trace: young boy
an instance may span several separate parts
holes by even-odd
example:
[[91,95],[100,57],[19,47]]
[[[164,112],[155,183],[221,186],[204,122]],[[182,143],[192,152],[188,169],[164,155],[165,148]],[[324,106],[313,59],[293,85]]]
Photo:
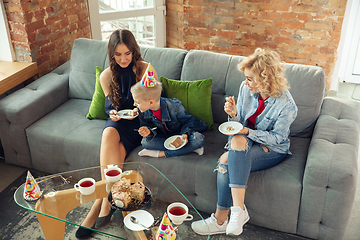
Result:
[[[160,83],[154,79],[150,84],[145,81],[141,81],[132,86],[131,91],[134,100],[134,104],[140,111],[139,117],[141,126],[137,132],[143,137],[141,144],[145,148],[138,153],[139,156],[162,157],[170,157],[185,154],[191,152],[195,152],[202,156],[204,150],[203,146],[205,141],[203,136],[200,132],[207,130],[208,126],[202,121],[188,114],[183,105],[177,98],[170,99],[161,97],[162,88]],[[182,135],[182,139],[186,140],[183,147],[173,150],[165,149],[164,142],[173,135]]]

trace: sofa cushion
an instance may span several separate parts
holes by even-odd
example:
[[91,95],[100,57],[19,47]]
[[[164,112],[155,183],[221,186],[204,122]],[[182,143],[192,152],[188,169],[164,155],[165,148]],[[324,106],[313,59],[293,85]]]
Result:
[[107,56],[107,42],[103,41],[88,39],[80,38],[75,40],[73,46],[71,54],[70,63],[71,68],[69,78],[69,98],[86,99],[91,101],[94,91],[95,87],[95,83],[96,65],[104,69]]
[[95,90],[92,99],[88,114],[87,113],[86,118],[91,119],[96,119],[94,118],[100,119],[104,119],[104,120],[108,119],[108,115],[105,111],[105,96],[102,88],[100,82],[100,74],[102,73],[103,69],[97,66],[96,67],[96,77]]
[[190,81],[200,79],[211,78],[213,79],[212,94],[212,99],[211,99],[214,123],[221,123],[227,120],[227,114],[223,111],[226,96],[235,96],[236,99],[238,94],[240,83],[245,80],[245,75],[237,70],[237,66],[244,57],[216,53],[200,50],[190,50],[185,58],[181,76],[181,81],[186,80]]
[[290,150],[294,155],[288,156],[280,163],[272,168],[261,171],[251,172],[248,182],[248,187],[246,193],[245,203],[248,208],[251,218],[249,223],[273,229],[292,233],[296,233],[297,228],[300,202],[302,191],[303,176],[307,157],[307,150],[310,144],[310,139],[306,138],[291,137],[290,139],[291,143]]
[[140,46],[140,49],[143,59],[148,62],[154,67],[156,71],[158,76],[162,76],[166,78],[175,79],[180,79],[181,71],[183,66],[183,62],[187,52],[186,50],[170,48],[157,48]]
[[319,115],[322,102],[324,95],[325,77],[325,73],[323,69],[319,67],[296,64],[285,64],[285,76],[289,82],[290,88],[289,90],[298,108],[298,113],[296,118],[290,128],[290,136],[307,137],[311,137],[315,123]]
[[50,113],[45,116],[30,126],[26,130],[26,134],[30,148],[31,157],[32,157],[33,168],[49,173],[56,173],[99,165],[100,145],[101,141],[102,131],[105,125],[105,121],[96,119],[91,120],[84,118],[89,108],[90,104],[90,100],[74,99],[70,99]]
[[212,79],[211,78],[203,80],[189,81],[183,81],[173,80],[162,77],[159,78],[162,83],[162,85],[166,98],[176,98],[180,100],[189,114],[205,122],[209,127],[209,129],[214,130],[213,118],[211,104]]

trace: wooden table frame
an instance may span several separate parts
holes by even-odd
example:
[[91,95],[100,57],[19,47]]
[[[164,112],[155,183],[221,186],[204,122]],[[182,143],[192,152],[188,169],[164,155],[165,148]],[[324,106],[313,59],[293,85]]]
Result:
[[[63,190],[47,194],[38,200],[35,207],[36,211],[42,213],[37,213],[37,217],[40,224],[45,237],[48,240],[55,240],[59,239],[63,240],[65,232],[65,223],[66,215],[73,209],[87,202],[97,199],[107,197],[108,193],[107,189],[111,188],[113,184],[106,181],[106,180],[103,180],[96,182],[95,187],[96,188],[94,193],[90,195],[81,195],[81,201],[72,201],[68,199],[74,199],[79,192],[74,189]],[[125,176],[124,177],[131,179],[131,182],[143,181],[142,176],[135,171],[133,172],[136,174]],[[138,240],[147,240],[145,233],[142,231],[133,231],[134,236]],[[124,217],[131,212],[123,212]],[[44,216],[44,214],[46,214],[53,217]],[[63,221],[57,219],[65,219]]]

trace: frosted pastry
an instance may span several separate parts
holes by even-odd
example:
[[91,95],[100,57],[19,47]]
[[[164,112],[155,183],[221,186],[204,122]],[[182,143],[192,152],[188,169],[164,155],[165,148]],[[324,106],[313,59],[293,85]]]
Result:
[[123,208],[127,208],[132,205],[142,203],[145,197],[145,186],[142,182],[130,183],[130,179],[122,178],[120,180],[113,185],[111,190],[112,194],[113,202],[117,207]]

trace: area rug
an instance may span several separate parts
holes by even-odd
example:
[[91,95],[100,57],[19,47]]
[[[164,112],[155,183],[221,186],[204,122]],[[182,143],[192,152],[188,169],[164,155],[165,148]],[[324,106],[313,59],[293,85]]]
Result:
[[[38,239],[44,239],[44,238],[35,214],[20,207],[15,203],[13,195],[17,188],[19,186],[25,182],[27,172],[24,172],[21,176],[0,193],[0,239]],[[38,177],[37,173],[33,173],[34,177]],[[25,238],[22,236],[26,236]]]
[[[21,207],[16,204],[13,197],[14,193],[19,186],[25,182],[27,172],[24,172],[21,176],[0,193],[0,239],[5,240],[31,239],[38,240],[45,240],[45,239],[35,213],[29,211]],[[250,224],[246,224],[244,227],[244,231],[241,236],[231,237],[224,235],[219,235],[211,236],[210,240],[240,239],[243,240],[266,240],[270,239],[283,240],[304,240],[305,238],[260,227]],[[71,218],[75,218],[84,219],[93,203],[92,201],[71,211]],[[70,224],[66,224],[65,231],[65,235],[64,239],[76,239],[75,234],[77,227]],[[121,226],[122,218],[121,211],[116,211],[112,218],[112,220],[109,224],[115,229]],[[96,233],[88,239],[115,239],[110,237]],[[185,225],[190,236],[194,234],[189,224]],[[42,174],[31,170],[31,172],[35,178],[40,176]],[[177,240],[186,239],[178,235]],[[203,217],[208,217],[205,213]],[[129,239],[133,239],[133,237],[129,237]]]
[[[16,189],[24,183],[26,178],[27,172],[25,172],[0,193],[0,239],[5,240],[31,239],[38,240],[45,240],[45,238],[35,213],[27,210],[17,205],[13,198]],[[72,211],[72,217],[76,216],[83,219],[92,204],[91,202],[79,207]],[[66,224],[65,229],[65,239],[76,239],[75,234],[77,227],[70,224]],[[95,236],[89,239],[109,239],[107,236],[100,235]],[[32,175],[36,178],[45,175],[35,171],[31,171]]]

